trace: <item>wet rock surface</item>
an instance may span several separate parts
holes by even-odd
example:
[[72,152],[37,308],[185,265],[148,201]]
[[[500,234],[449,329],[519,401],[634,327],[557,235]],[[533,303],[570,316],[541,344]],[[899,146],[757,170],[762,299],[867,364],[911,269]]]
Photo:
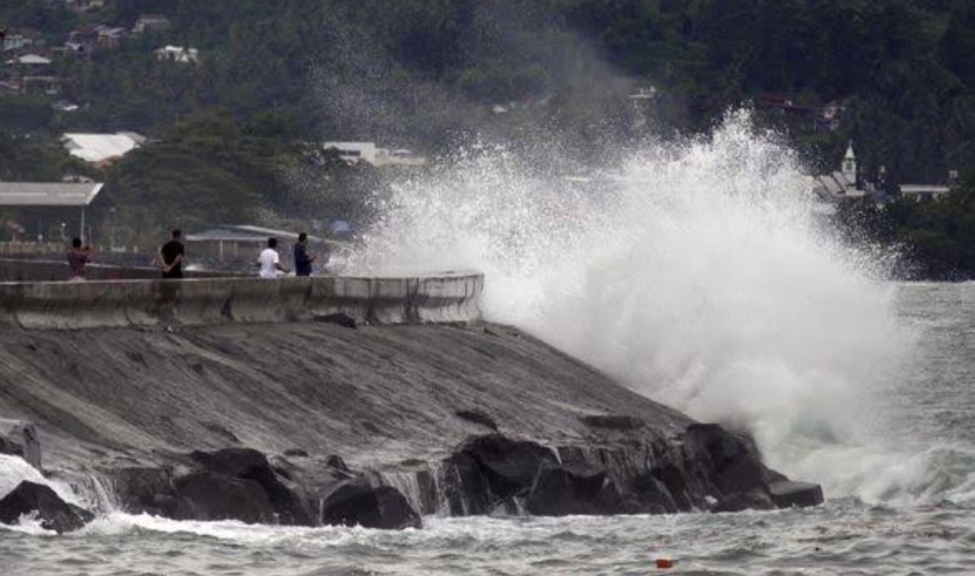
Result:
[[771,498],[775,505],[780,508],[795,507],[807,507],[821,505],[824,501],[824,497],[822,489],[820,485],[804,482],[781,481],[770,484],[770,492]]
[[[500,326],[360,326],[355,331],[323,321],[274,325],[232,325],[181,329],[176,333],[128,329],[52,333],[14,330],[0,332],[0,414],[36,423],[44,441],[47,465],[68,470],[96,470],[109,477],[123,509],[172,517],[315,525],[324,521],[390,527],[412,526],[418,513],[461,515],[526,512],[543,515],[649,513],[798,505],[821,501],[814,486],[796,486],[764,466],[751,440],[715,425],[701,424],[622,387],[594,369],[517,330]],[[320,505],[328,495],[335,500],[327,521]]]
[[39,439],[35,425],[30,422],[14,420],[0,419],[0,454],[18,456],[22,458],[38,470],[42,470],[41,449]]
[[419,514],[399,491],[389,486],[374,487],[362,482],[349,481],[341,483],[325,496],[322,505],[322,524],[329,525],[360,526],[367,528],[388,529],[422,528],[422,521]]

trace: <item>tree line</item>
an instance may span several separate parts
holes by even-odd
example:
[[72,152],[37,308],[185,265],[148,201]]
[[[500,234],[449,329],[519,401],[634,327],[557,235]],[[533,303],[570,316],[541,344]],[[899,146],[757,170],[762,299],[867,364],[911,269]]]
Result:
[[[277,0],[108,0],[103,10],[78,15],[49,0],[24,0],[0,5],[0,25],[41,30],[50,45],[61,44],[69,31],[92,23],[129,28],[142,13],[161,13],[173,22],[168,31],[129,38],[120,49],[97,51],[88,58],[58,58],[55,72],[65,80],[60,98],[80,105],[76,112],[58,112],[41,96],[0,97],[0,143],[31,137],[30,150],[0,157],[0,175],[53,170],[29,167],[44,149],[55,171],[72,167],[52,150],[59,132],[135,130],[160,141],[111,170],[112,198],[166,220],[167,206],[180,205],[200,222],[232,217],[281,218],[298,205],[293,196],[315,197],[304,184],[301,194],[287,191],[311,164],[327,171],[340,168],[322,160],[312,160],[292,143],[329,139],[378,141],[443,154],[479,134],[515,140],[534,133],[564,144],[561,151],[580,164],[601,162],[612,143],[645,136],[641,131],[680,135],[710,128],[727,110],[778,93],[805,107],[840,101],[844,111],[836,131],[816,131],[780,123],[813,170],[834,167],[848,140],[855,140],[862,171],[870,177],[884,166],[888,183],[943,180],[949,169],[969,170],[975,161],[975,5],[967,0],[431,0]],[[378,175],[326,178],[338,200],[324,204],[365,217],[353,191]],[[200,64],[156,60],[152,49],[168,44],[199,49]],[[652,85],[659,95],[648,112],[651,122],[638,123],[629,94]],[[243,213],[225,215],[224,203]]]

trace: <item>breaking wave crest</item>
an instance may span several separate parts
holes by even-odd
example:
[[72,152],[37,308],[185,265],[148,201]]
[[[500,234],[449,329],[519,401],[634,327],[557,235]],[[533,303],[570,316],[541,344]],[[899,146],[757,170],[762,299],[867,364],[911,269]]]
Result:
[[[516,325],[589,362],[651,398],[681,408],[697,418],[749,429],[771,465],[791,474],[822,482],[831,495],[855,495],[868,499],[914,498],[945,481],[925,468],[931,456],[922,453],[913,473],[905,468],[904,454],[885,444],[876,406],[884,387],[910,357],[915,332],[898,320],[895,308],[896,286],[885,280],[885,254],[850,247],[835,239],[813,209],[809,178],[793,153],[772,135],[756,132],[747,113],[732,114],[708,137],[677,144],[649,144],[629,154],[627,162],[594,175],[546,174],[546,159],[520,155],[504,147],[481,146],[462,152],[454,163],[430,176],[400,182],[381,206],[381,216],[343,267],[350,272],[387,273],[472,268],[485,272],[487,287],[481,306],[488,320]],[[935,491],[955,490],[963,479]]]

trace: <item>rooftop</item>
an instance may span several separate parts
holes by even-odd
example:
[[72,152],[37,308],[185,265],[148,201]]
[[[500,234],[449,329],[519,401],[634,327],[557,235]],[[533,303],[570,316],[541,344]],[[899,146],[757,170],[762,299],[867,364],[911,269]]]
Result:
[[29,206],[33,207],[42,206],[82,207],[90,204],[102,189],[103,183],[42,183],[0,182],[0,206]]
[[70,154],[88,162],[96,163],[123,156],[145,142],[146,138],[136,133],[126,132],[121,132],[114,134],[100,134],[68,133],[64,134],[63,138]]
[[[187,235],[186,239],[191,242],[210,241],[249,241],[262,242],[272,237],[284,240],[297,240],[298,232],[287,231],[248,225],[223,225],[201,232]],[[324,242],[323,238],[309,235],[308,240],[314,243]]]

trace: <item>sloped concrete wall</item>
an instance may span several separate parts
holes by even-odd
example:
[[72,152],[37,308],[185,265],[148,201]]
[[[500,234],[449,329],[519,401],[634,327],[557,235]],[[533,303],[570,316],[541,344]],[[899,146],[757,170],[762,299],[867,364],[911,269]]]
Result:
[[0,322],[28,329],[79,329],[103,327],[197,325],[229,323],[268,323],[316,320],[334,314],[346,314],[360,323],[382,324],[461,323],[478,320],[480,316],[477,300],[483,288],[483,275],[474,272],[433,276],[397,278],[320,277],[267,280],[256,278],[211,278],[174,281],[152,280],[117,280],[109,281],[0,283]]

